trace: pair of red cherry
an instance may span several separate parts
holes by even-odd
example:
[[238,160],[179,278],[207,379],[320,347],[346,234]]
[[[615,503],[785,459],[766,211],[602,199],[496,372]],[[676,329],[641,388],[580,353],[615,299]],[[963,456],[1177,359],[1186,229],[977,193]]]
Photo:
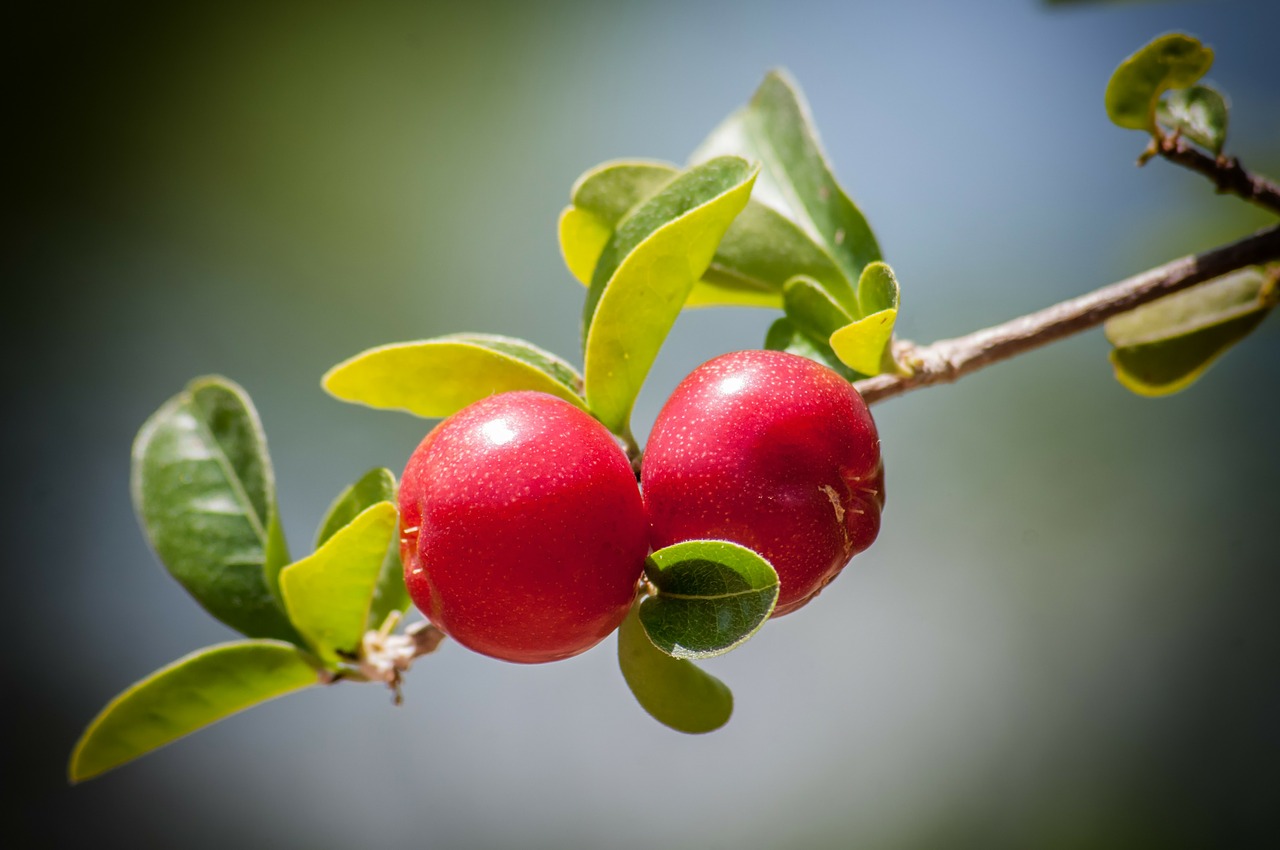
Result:
[[633,603],[648,551],[691,539],[728,539],[758,552],[774,566],[781,583],[774,617],[794,611],[818,593],[852,557],[875,541],[883,499],[883,471],[876,429],[866,405],[846,379],[814,361],[775,351],[744,351],[718,357],[700,366],[678,386],[657,418],[647,446],[639,489],[627,458],[606,428],[574,405],[540,392],[514,392],[491,396],[451,416],[429,433],[410,458],[401,482],[402,553],[407,587],[416,606],[438,627],[468,648],[497,658],[528,663],[563,659],[587,650],[617,628]]

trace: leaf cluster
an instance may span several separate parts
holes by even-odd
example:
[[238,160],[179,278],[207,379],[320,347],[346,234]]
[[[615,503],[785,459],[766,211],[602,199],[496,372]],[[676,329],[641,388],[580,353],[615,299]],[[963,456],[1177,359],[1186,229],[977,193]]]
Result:
[[[1106,325],[1106,335],[1113,347],[1110,357],[1118,381],[1136,393],[1149,396],[1167,395],[1187,388],[1221,356],[1251,333],[1275,307],[1278,269],[1253,268],[1212,280],[1111,319]],[[1140,165],[1183,137],[1210,152],[1221,164],[1228,131],[1229,111],[1227,97],[1211,86],[1198,83],[1213,65],[1214,51],[1192,36],[1173,32],[1156,38],[1122,62],[1111,76],[1104,95],[1108,115],[1117,126],[1147,132],[1152,142],[1139,160]]]

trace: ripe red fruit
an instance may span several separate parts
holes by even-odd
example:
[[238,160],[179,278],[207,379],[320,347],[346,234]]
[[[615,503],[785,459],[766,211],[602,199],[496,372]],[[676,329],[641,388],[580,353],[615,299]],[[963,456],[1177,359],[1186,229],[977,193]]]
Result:
[[647,524],[635,475],[617,442],[601,424],[568,402],[538,392],[511,392],[488,397],[446,419],[427,435],[410,458],[400,485],[401,547],[407,587],[415,605],[439,628],[468,648],[496,658],[527,663],[561,660],[587,650],[617,628],[629,611],[648,549]]
[[773,617],[788,613],[805,604],[839,573],[852,556],[866,549],[877,537],[884,498],[883,470],[876,428],[866,404],[850,383],[830,369],[806,358],[775,351],[741,351],[716,358],[695,369],[675,390],[656,419],[643,460],[642,486],[651,526],[651,545],[656,549],[689,539],[726,539],[755,550],[771,562],[780,577],[780,593]]

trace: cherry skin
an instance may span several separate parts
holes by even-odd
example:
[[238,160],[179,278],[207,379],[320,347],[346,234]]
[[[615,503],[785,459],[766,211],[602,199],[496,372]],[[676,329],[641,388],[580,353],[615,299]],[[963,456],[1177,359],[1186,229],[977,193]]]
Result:
[[407,587],[414,603],[439,629],[474,651],[508,661],[530,663],[560,660],[587,650],[617,628],[630,609],[648,550],[647,521],[635,476],[620,446],[602,425],[569,402],[538,392],[512,392],[487,397],[446,419],[427,435],[409,459],[400,487],[401,549]]
[[643,461],[642,486],[651,526],[651,545],[656,549],[689,539],[724,539],[744,545],[768,559],[780,577],[780,594],[773,616],[788,614],[808,602],[877,536],[884,499],[883,469],[877,431],[865,402],[848,381],[830,369],[806,358],[777,351],[740,351],[709,360],[683,380],[665,404],[654,424]]

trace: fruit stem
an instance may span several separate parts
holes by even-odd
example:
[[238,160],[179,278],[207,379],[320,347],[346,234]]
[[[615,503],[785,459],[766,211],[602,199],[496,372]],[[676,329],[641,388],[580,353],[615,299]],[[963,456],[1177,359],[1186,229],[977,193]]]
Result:
[[622,444],[626,456],[630,463],[637,480],[639,480],[641,472],[641,463],[643,456],[643,452],[630,429],[630,424],[626,423],[622,432],[617,435]]

